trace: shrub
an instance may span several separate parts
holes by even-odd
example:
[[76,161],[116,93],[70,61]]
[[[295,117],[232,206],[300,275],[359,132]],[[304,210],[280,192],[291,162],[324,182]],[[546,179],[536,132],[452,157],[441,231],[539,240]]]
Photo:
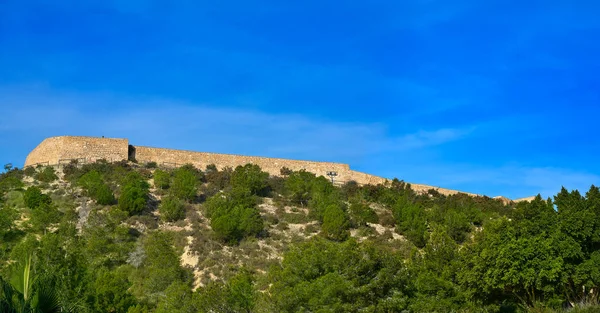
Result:
[[206,166],[205,172],[208,173],[213,172],[217,172],[218,170],[215,164],[210,164]]
[[114,204],[116,200],[111,189],[107,185],[103,183],[97,189],[95,194],[95,198],[98,204],[103,205],[110,205]]
[[127,212],[131,215],[141,213],[146,206],[149,197],[148,194],[148,185],[139,174],[132,172],[126,176],[119,199],[119,208]]
[[197,186],[198,180],[197,171],[193,167],[185,166],[175,170],[172,184],[170,189],[172,195],[180,199],[189,201],[194,199],[197,193]]
[[164,221],[173,222],[185,218],[185,205],[178,199],[172,196],[166,196],[161,202],[159,207],[159,211],[161,215],[161,219]]
[[379,219],[377,215],[373,209],[368,206],[370,205],[363,203],[352,203],[349,209],[350,217],[352,221],[355,226],[363,226],[369,223],[378,223]]
[[342,195],[346,198],[344,199],[349,199],[356,196],[360,190],[360,187],[356,181],[348,181],[342,185],[341,189]]
[[396,223],[394,217],[391,212],[390,212],[386,210],[379,215],[379,218],[378,218],[381,225],[387,227],[395,227]]
[[37,206],[32,209],[31,217],[29,221],[30,225],[37,231],[42,231],[45,233],[48,226],[59,221],[62,214],[56,207],[52,205],[48,202],[43,202]]
[[115,199],[112,191],[108,185],[104,182],[99,172],[95,170],[93,170],[83,175],[78,181],[78,184],[85,190],[88,196],[97,201],[98,204],[105,205],[110,205],[115,203]]
[[25,204],[28,208],[33,209],[45,204],[49,205],[52,201],[48,195],[42,193],[38,187],[32,186],[25,191],[23,196]]
[[228,186],[230,182],[233,170],[229,167],[224,168],[220,171],[217,171],[215,166],[214,171],[211,167],[209,170],[209,166],[207,166],[206,181],[213,186],[216,190],[221,190]]
[[236,193],[223,196],[219,194],[209,198],[206,204],[206,214],[211,220],[211,226],[219,239],[227,243],[237,243],[245,237],[254,236],[258,235],[264,229],[264,223],[256,206],[256,202],[253,196],[248,194]]
[[322,235],[332,240],[338,241],[342,241],[346,240],[350,236],[348,231],[349,225],[346,214],[340,206],[333,204],[328,206],[325,210],[323,218],[322,231]]
[[43,182],[49,183],[54,181],[58,179],[58,177],[53,167],[49,166],[46,166],[46,167],[35,175],[35,178],[40,181]]
[[282,167],[280,170],[280,175],[283,176],[288,176],[292,174],[293,172],[292,170],[286,167]]
[[302,171],[295,172],[289,175],[285,182],[285,188],[288,196],[290,200],[294,203],[304,206],[308,204],[308,202],[311,198],[312,181],[315,179],[315,175],[306,171],[302,170]]
[[27,176],[32,177],[37,173],[35,168],[32,166],[27,166],[23,171],[23,173]]
[[243,166],[237,166],[233,172],[231,176],[231,182],[232,188],[244,188],[250,190],[251,193],[255,195],[265,195],[267,190],[269,174],[265,172],[263,172],[259,166],[254,164],[247,164]]
[[423,208],[415,204],[406,204],[397,206],[394,210],[394,216],[397,222],[396,226],[399,233],[403,235],[416,246],[420,248],[424,247],[427,241],[428,235],[428,226],[425,214]]
[[168,189],[170,186],[171,181],[170,183],[171,178],[169,173],[165,171],[158,169],[154,171],[154,184],[156,188],[163,189]]
[[152,161],[153,162],[149,162],[145,164],[145,168],[150,169],[157,168],[157,166],[158,166],[156,162]]

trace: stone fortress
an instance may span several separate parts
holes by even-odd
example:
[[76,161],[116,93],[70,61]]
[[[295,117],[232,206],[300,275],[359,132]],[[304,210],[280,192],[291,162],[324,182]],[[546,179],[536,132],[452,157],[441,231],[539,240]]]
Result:
[[[59,136],[45,139],[27,155],[25,166],[50,165],[55,166],[69,163],[75,159],[80,163],[88,163],[103,159],[111,162],[134,159],[141,163],[154,162],[161,166],[177,167],[188,163],[202,169],[211,164],[216,165],[219,169],[252,163],[258,165],[265,171],[278,177],[283,166],[295,171],[304,170],[326,178],[328,172],[336,172],[335,183],[342,183],[355,180],[358,184],[385,184],[388,179],[352,170],[348,164],[325,162],[318,162],[262,157],[222,154],[137,146],[130,145],[127,139],[119,138],[106,138],[71,136]],[[418,184],[411,184],[413,190],[424,192],[430,189],[434,189],[445,195],[460,193],[458,191]]]

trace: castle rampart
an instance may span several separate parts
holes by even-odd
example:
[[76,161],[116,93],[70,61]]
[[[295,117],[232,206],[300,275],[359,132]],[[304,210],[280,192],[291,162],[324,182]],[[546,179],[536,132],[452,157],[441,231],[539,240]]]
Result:
[[[337,172],[336,182],[355,181],[360,184],[383,184],[389,181],[385,178],[351,170],[348,164],[324,162],[305,161],[275,158],[222,154],[137,146],[130,146],[127,139],[87,137],[65,136],[46,138],[26,158],[25,166],[46,165],[55,165],[68,163],[72,160],[77,160],[86,163],[93,162],[99,159],[104,159],[108,161],[116,161],[127,160],[130,156],[143,163],[152,162],[167,166],[179,166],[190,163],[199,168],[204,168],[210,164],[215,164],[219,169],[252,163],[258,165],[265,171],[275,176],[280,175],[281,167],[286,167],[294,171],[305,170],[320,176],[326,176],[329,171]],[[426,191],[430,189],[435,189],[442,194],[449,195],[458,193],[458,191],[417,184],[412,184],[412,188],[417,191]]]
[[58,137],[51,137],[44,140],[28,155],[25,162],[25,166],[41,164],[46,165],[55,165],[63,163],[67,163],[73,160],[78,160],[86,162],[93,162],[99,159],[105,159],[108,161],[128,160],[128,139],[86,137],[64,136]]
[[335,171],[339,174],[350,172],[349,165],[339,163],[306,161],[261,157],[199,152],[158,148],[135,146],[135,159],[141,162],[148,162],[153,161],[162,164],[179,166],[184,164],[189,163],[199,168],[204,168],[210,164],[214,164],[220,169],[226,167],[230,167],[234,168],[239,165],[244,165],[250,163],[258,165],[265,171],[273,175],[280,175],[280,168],[285,167],[295,171],[303,169],[316,174],[325,176],[328,171]]

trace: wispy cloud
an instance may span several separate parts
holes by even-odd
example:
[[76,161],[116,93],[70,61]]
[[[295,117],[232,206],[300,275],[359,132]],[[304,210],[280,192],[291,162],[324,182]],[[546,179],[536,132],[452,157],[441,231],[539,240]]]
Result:
[[[127,137],[135,144],[161,146],[194,150],[328,160],[332,161],[353,162],[384,152],[418,150],[465,138],[473,128],[459,129],[448,128],[418,131],[414,133],[391,134],[386,125],[377,123],[343,122],[291,114],[276,114],[244,109],[236,109],[205,104],[194,104],[182,101],[168,100],[152,100],[125,98],[99,94],[43,92],[36,88],[36,92],[18,92],[10,94],[5,90],[0,92],[0,101],[13,109],[0,117],[0,129],[7,133],[35,133],[36,138],[57,135],[83,135]],[[35,128],[31,127],[30,121],[36,121]]]

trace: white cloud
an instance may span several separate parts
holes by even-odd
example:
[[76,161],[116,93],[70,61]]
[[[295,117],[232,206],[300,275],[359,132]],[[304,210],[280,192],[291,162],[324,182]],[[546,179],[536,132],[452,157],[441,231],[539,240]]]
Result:
[[376,123],[342,122],[291,114],[274,114],[245,109],[218,107],[205,104],[193,104],[182,101],[147,99],[135,99],[102,94],[60,93],[38,88],[15,90],[0,90],[0,101],[12,109],[0,117],[0,129],[5,132],[35,134],[39,137],[62,135],[82,135],[116,137],[128,137],[133,144],[159,146],[193,150],[325,160],[343,162],[353,162],[378,153],[398,151],[413,151],[459,139],[469,134],[470,129],[454,129],[448,128],[396,135],[390,134],[386,126]]

